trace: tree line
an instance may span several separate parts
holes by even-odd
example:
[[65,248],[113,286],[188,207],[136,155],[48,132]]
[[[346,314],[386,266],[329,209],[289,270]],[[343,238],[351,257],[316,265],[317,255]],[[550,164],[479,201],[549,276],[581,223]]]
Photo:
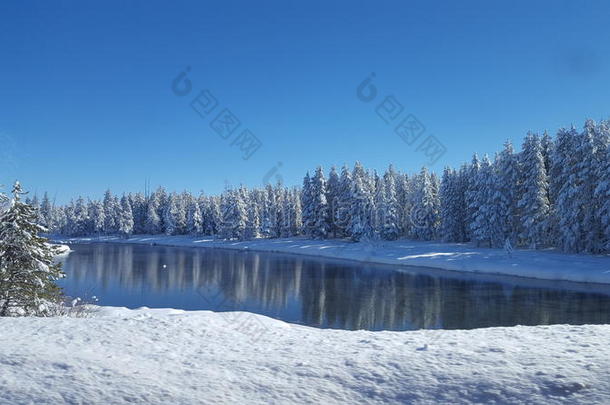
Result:
[[556,135],[528,133],[518,153],[508,141],[494,158],[473,156],[472,161],[457,168],[446,167],[440,177],[424,168],[419,173],[411,175],[397,171],[391,166],[383,173],[365,169],[360,163],[337,170],[332,166],[327,176],[321,167],[305,175],[301,188],[277,184],[259,188],[229,187],[219,195],[168,192],[161,187],[151,193],[129,193],[118,197],[107,190],[102,200],[78,198],[63,206],[52,204],[47,193],[40,202],[36,197],[27,201],[38,209],[39,222],[52,232],[71,236],[153,234],[180,235],[207,235],[230,239],[276,238],[302,235],[315,239],[336,238],[394,240],[400,238],[454,242],[469,242],[486,247],[518,246],[533,249],[555,247],[567,252],[610,253],[610,121],[595,122],[588,119],[580,132],[574,127],[559,130]]

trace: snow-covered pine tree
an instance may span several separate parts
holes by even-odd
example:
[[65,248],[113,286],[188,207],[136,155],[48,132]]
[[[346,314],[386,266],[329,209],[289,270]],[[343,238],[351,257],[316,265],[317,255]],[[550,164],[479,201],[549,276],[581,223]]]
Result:
[[381,231],[383,227],[383,208],[380,206],[384,204],[385,195],[384,197],[384,191],[383,179],[378,174],[376,170],[366,171],[367,187],[370,192],[370,199],[371,205],[369,211],[369,219],[373,232],[371,238],[376,239],[381,238]]
[[114,234],[117,230],[117,219],[116,214],[117,212],[116,201],[110,190],[106,190],[103,201],[104,213],[104,232],[107,234]]
[[558,223],[557,230],[558,245],[566,252],[578,252],[582,250],[584,243],[586,230],[582,229],[584,225],[585,211],[589,211],[591,195],[579,194],[589,188],[584,183],[588,177],[591,164],[586,162],[588,151],[592,149],[591,140],[586,134],[580,134],[572,127],[570,131],[560,131],[557,139],[553,166],[555,171],[559,173],[562,181],[555,185],[554,189],[558,188],[555,211],[556,219]]
[[412,225],[411,228],[411,236],[416,239],[423,240],[433,240],[437,235],[440,222],[438,196],[438,192],[436,186],[432,183],[436,180],[431,176],[426,168],[422,168],[420,174],[414,178],[414,187],[413,191],[410,217]]
[[175,219],[178,209],[176,199],[177,198],[175,194],[170,194],[168,197],[167,204],[165,210],[163,214],[164,232],[167,235],[175,235],[177,232],[177,227]]
[[89,225],[90,223],[89,219],[87,206],[83,198],[79,196],[76,201],[70,220],[71,224],[70,226],[71,230],[70,235],[75,236],[85,236],[91,233]]
[[152,193],[148,199],[146,207],[146,216],[145,220],[144,227],[145,232],[152,235],[161,233],[161,222],[160,218],[158,214],[159,208],[159,201],[156,193]]
[[602,121],[599,126],[599,138],[596,143],[597,177],[597,183],[595,191],[596,209],[596,218],[600,225],[600,233],[598,243],[601,252],[610,253],[610,121]]
[[223,238],[228,239],[234,239],[243,240],[245,236],[244,233],[246,227],[247,217],[246,208],[242,198],[242,194],[239,190],[231,189],[227,189],[223,194],[221,200],[222,221],[220,233]]
[[478,184],[476,180],[480,166],[480,163],[476,152],[473,156],[472,161],[468,170],[465,198],[466,210],[466,224],[467,240],[475,241],[472,229],[479,207],[480,200],[479,195]]
[[433,223],[433,239],[438,239],[439,235],[440,225],[440,180],[436,173],[432,172],[430,175],[430,181],[431,183],[433,200],[432,200],[434,215],[435,213],[435,219]]
[[599,252],[599,236],[601,229],[601,225],[596,220],[596,208],[595,189],[598,182],[597,177],[598,166],[596,159],[595,141],[597,129],[595,122],[591,120],[587,120],[585,124],[583,133],[577,137],[578,141],[574,152],[576,159],[576,196],[577,200],[575,202],[578,210],[577,219],[580,224],[580,232],[577,249],[580,252],[594,253]]
[[159,229],[158,233],[165,233],[166,227],[165,220],[164,216],[166,211],[169,204],[169,196],[167,192],[164,187],[159,187],[153,193],[155,198],[157,202],[157,215],[159,219]]
[[413,200],[413,179],[406,174],[397,174],[397,181],[398,213],[398,223],[400,231],[400,235],[406,237],[410,235],[412,231],[411,211]]
[[575,128],[573,126],[570,130],[560,129],[556,136],[551,157],[551,170],[549,174],[549,189],[550,217],[549,222],[550,234],[549,238],[553,246],[559,247],[564,251],[568,250],[567,241],[572,238],[570,228],[565,227],[567,218],[564,214],[564,210],[572,209],[565,204],[571,201],[560,198],[563,194],[565,198],[572,187],[569,182],[572,158],[573,143],[577,136]]
[[261,221],[260,216],[260,210],[259,205],[255,197],[255,192],[247,193],[244,191],[242,194],[242,198],[246,198],[244,204],[247,208],[246,223],[244,233],[244,238],[248,240],[249,239],[254,239],[260,237],[260,225]]
[[460,229],[459,235],[460,235],[459,241],[464,242],[468,241],[468,224],[466,223],[468,206],[467,207],[466,195],[469,182],[468,180],[470,172],[468,164],[463,164],[457,172],[457,192],[459,203],[459,207]]
[[270,238],[274,238],[278,237],[278,219],[279,215],[278,196],[277,192],[271,184],[267,184],[262,192],[261,199],[262,214],[261,221],[261,232],[264,237]]
[[481,161],[475,179],[475,187],[477,191],[475,198],[472,202],[477,206],[473,222],[470,225],[471,234],[474,242],[479,246],[492,247],[495,231],[494,227],[500,226],[500,223],[493,198],[495,193],[495,178],[490,160],[486,154]]
[[35,209],[21,201],[23,193],[20,183],[16,182],[13,188],[12,195],[8,208],[2,211],[0,215],[0,316],[25,315],[36,315],[43,316],[48,313],[49,305],[60,300],[61,292],[55,281],[63,276],[60,264],[53,261],[54,257],[57,253],[56,249],[38,234],[44,232],[44,228],[38,224]]
[[608,195],[605,195],[603,191],[605,182],[609,180],[607,169],[608,163],[608,150],[610,147],[610,121],[601,121],[595,129],[594,138],[594,159],[595,181],[595,186],[593,203],[594,207],[595,229],[595,241],[594,252],[597,253],[607,252],[608,238],[606,234],[606,210],[605,206],[608,204]]
[[495,192],[492,198],[492,205],[494,208],[495,222],[493,225],[492,246],[499,248],[504,246],[507,237],[512,244],[516,243],[518,224],[517,196],[515,191],[518,187],[520,179],[519,172],[519,162],[514,150],[511,142],[507,141],[504,145],[504,149],[496,157],[494,164],[494,174],[495,180],[494,184]]
[[547,131],[544,131],[543,135],[540,140],[541,144],[541,151],[543,158],[545,170],[548,176],[550,172],[552,164],[551,162],[554,148],[554,144],[552,138]]
[[54,208],[54,216],[53,220],[55,232],[64,235],[68,235],[67,228],[67,211],[68,207],[62,207],[58,206]]
[[525,139],[520,157],[521,179],[519,186],[519,195],[518,208],[521,215],[519,240],[522,245],[535,249],[544,245],[549,239],[549,214],[550,210],[548,198],[548,179],[545,168],[540,139],[536,134],[528,133]]
[[373,225],[371,221],[372,217],[373,201],[372,203],[373,196],[370,187],[370,181],[366,172],[360,163],[356,161],[352,174],[352,184],[350,200],[349,222],[346,230],[348,235],[352,240],[356,241],[373,238],[374,234]]
[[323,239],[327,237],[328,233],[328,206],[326,198],[326,182],[322,167],[318,167],[315,172],[310,184],[310,207],[311,213],[305,226],[307,236],[317,239]]
[[345,237],[348,233],[347,229],[350,222],[351,202],[352,189],[353,185],[351,173],[348,167],[344,165],[342,168],[339,183],[339,188],[336,197],[336,201],[334,204],[334,212],[331,213],[331,221],[333,221],[338,237]]
[[136,192],[138,193],[128,195],[132,209],[134,224],[133,234],[141,234],[146,233],[146,226],[147,208],[146,197],[140,192]]
[[463,213],[459,191],[459,180],[458,173],[449,167],[445,167],[441,183],[440,192],[441,209],[440,207],[441,229],[440,234],[443,241],[448,242],[462,242],[463,234],[462,222],[463,220]]
[[90,229],[93,234],[100,235],[104,230],[104,223],[105,225],[103,204],[100,201],[94,200],[90,202],[88,208],[88,212],[90,223]]
[[284,219],[284,233],[289,237],[299,235],[302,228],[301,207],[300,198],[301,194],[299,188],[295,187],[291,189],[286,189],[286,198],[284,201],[284,206],[283,210],[288,214]]
[[284,188],[280,180],[275,185],[272,190],[273,194],[273,202],[274,210],[273,208],[274,218],[274,237],[278,238],[281,234],[282,222],[283,219],[282,214],[282,208],[284,192]]
[[134,223],[133,216],[132,208],[129,199],[126,195],[123,195],[120,201],[120,214],[118,224],[118,231],[124,238],[128,238],[133,232]]
[[373,235],[373,230],[368,220],[370,205],[367,190],[362,177],[359,176],[354,178],[352,184],[352,199],[351,208],[349,214],[349,223],[346,230],[351,239],[355,241],[358,241],[364,238],[369,238]]
[[311,179],[308,171],[303,179],[302,194],[301,200],[302,202],[302,218],[303,226],[302,233],[307,236],[311,236],[312,230],[313,225],[315,221],[314,215]]
[[210,198],[208,197],[202,192],[198,198],[198,204],[200,208],[202,220],[202,235],[214,235],[213,226],[211,218],[211,207]]
[[290,193],[288,188],[282,188],[282,194],[280,200],[280,237],[288,237],[292,236],[291,229],[293,211],[291,208],[291,204],[292,202]]
[[188,191],[184,191],[177,196],[177,203],[176,222],[177,234],[183,235],[188,233],[187,222],[187,210],[188,206],[193,199],[193,197]]
[[382,220],[381,237],[386,240],[396,240],[399,236],[399,232],[398,203],[396,183],[396,174],[392,165],[391,164],[381,180],[382,187],[381,191],[383,196],[381,209],[382,215]]
[[0,191],[0,215],[2,215],[8,208],[8,204],[7,204],[9,200],[6,196],[5,194]]
[[606,145],[605,152],[604,150],[605,156],[600,163],[598,170],[598,178],[599,180],[595,192],[596,199],[598,200],[599,204],[597,208],[597,217],[600,221],[602,233],[600,242],[601,250],[607,253],[610,253],[610,145]]
[[334,238],[336,238],[339,232],[339,228],[335,219],[336,217],[338,207],[339,199],[338,197],[341,189],[341,185],[339,176],[334,165],[332,166],[328,176],[328,179],[326,183],[326,198],[328,206],[328,224],[329,234]]
[[187,220],[186,218],[187,226],[187,230],[188,234],[195,235],[203,235],[203,220],[200,205],[198,200],[192,197],[189,201],[187,211]]
[[50,229],[52,226],[52,216],[53,218],[52,206],[47,192],[45,192],[43,196],[39,213],[39,223],[46,228]]
[[220,235],[221,233],[222,220],[221,197],[217,196],[213,196],[209,198],[209,213],[208,211],[209,218],[209,225],[211,229],[213,235]]

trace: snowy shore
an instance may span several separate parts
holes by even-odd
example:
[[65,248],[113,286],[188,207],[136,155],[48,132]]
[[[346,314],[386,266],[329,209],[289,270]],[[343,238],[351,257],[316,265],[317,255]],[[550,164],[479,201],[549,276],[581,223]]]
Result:
[[505,403],[518,404],[593,404],[610,403],[610,325],[570,326],[566,325],[458,330],[423,330],[411,332],[381,332],[326,330],[293,325],[250,313],[217,313],[206,311],[152,310],[103,307],[89,318],[0,318],[0,404],[52,403],[57,404],[220,404],[229,403],[264,404],[313,403],[317,404],[394,403],[425,404]]
[[226,241],[205,237],[172,236],[156,235],[139,235],[126,239],[109,236],[77,238],[69,238],[56,236],[50,238],[57,243],[76,243],[99,242],[151,244],[186,247],[210,247],[290,253],[404,266],[418,266],[464,272],[507,275],[552,280],[610,284],[610,256],[597,256],[561,253],[552,251],[515,250],[510,258],[503,249],[476,248],[467,244],[453,244],[402,240],[394,241],[352,243],[340,240],[311,240],[300,238],[272,239],[259,239],[248,241]]

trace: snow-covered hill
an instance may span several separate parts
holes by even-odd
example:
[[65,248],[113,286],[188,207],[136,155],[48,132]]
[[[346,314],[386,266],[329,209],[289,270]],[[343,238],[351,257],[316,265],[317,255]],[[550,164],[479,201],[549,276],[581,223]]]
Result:
[[610,403],[610,326],[553,326],[496,328],[461,331],[380,332],[325,330],[293,325],[247,313],[188,312],[171,310],[101,308],[101,312],[90,318],[0,318],[0,404],[8,404],[271,404],[307,403],[318,404],[395,403],[440,404],[480,403],[491,404],[597,404]]

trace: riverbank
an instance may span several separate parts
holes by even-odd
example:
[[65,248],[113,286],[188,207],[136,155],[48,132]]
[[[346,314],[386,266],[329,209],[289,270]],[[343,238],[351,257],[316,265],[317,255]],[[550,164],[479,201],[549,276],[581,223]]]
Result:
[[[250,313],[218,313],[206,311],[153,310],[99,307],[89,318],[0,318],[2,342],[0,346],[0,404],[46,403],[61,404],[124,404],[313,403],[317,404],[394,403],[441,404],[489,403],[534,404],[586,404],[610,402],[610,369],[606,366],[610,353],[610,325],[513,327],[469,330],[424,330],[408,332],[377,332],[318,329],[286,323]],[[23,344],[23,336],[28,336],[28,344]]]
[[51,240],[57,243],[89,243],[93,242],[150,244],[185,247],[207,247],[289,253],[403,266],[420,266],[462,272],[506,275],[549,280],[610,284],[610,256],[598,256],[575,254],[566,254],[550,250],[539,251],[515,249],[510,257],[503,249],[476,248],[467,244],[454,244],[405,240],[365,242],[354,243],[341,240],[312,240],[301,238],[269,239],[259,239],[247,241],[227,241],[204,237],[152,235],[138,235],[127,239],[111,236],[74,238],[51,236]]

